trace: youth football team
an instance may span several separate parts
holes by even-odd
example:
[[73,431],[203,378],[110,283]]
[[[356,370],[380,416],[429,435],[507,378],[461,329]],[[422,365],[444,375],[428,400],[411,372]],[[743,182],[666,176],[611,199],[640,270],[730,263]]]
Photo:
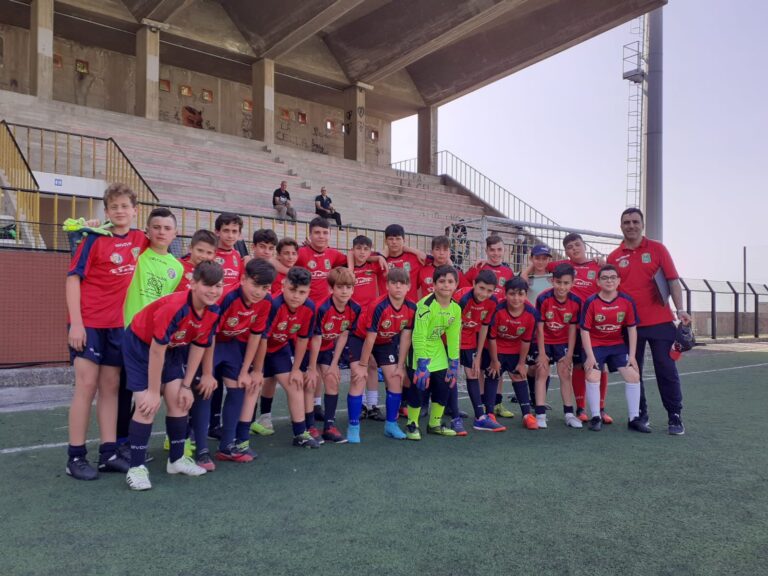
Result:
[[[430,255],[405,245],[405,230],[396,223],[385,228],[385,253],[374,253],[371,238],[357,235],[349,255],[330,247],[329,223],[321,217],[312,220],[304,246],[265,229],[253,233],[252,256],[241,256],[236,249],[244,223],[236,214],[220,214],[213,232],[199,229],[192,237],[188,254],[179,260],[168,252],[177,232],[174,213],[159,207],[150,213],[143,232],[130,227],[136,215],[137,196],[126,185],[114,184],[105,191],[104,208],[111,235],[92,230],[79,242],[67,278],[68,340],[77,383],[70,411],[67,474],[79,480],[94,480],[100,472],[123,472],[131,490],[150,489],[147,451],[155,417],[164,401],[168,473],[198,476],[214,471],[218,462],[248,463],[257,457],[250,446],[250,435],[273,435],[272,409],[277,385],[285,391],[294,446],[314,449],[325,443],[361,443],[361,419],[383,422],[383,435],[396,440],[421,440],[422,432],[447,437],[467,436],[456,383],[462,366],[472,409],[472,430],[500,433],[508,429],[499,420],[515,417],[503,401],[502,380],[508,375],[527,431],[548,427],[547,391],[553,364],[559,380],[565,426],[597,431],[614,420],[604,410],[608,371],[619,371],[625,382],[629,430],[649,431],[639,416],[640,384],[635,358],[637,313],[632,299],[620,292],[617,269],[587,258],[582,237],[571,233],[562,241],[568,259],[553,263],[549,248],[540,244],[532,250],[530,267],[517,275],[503,260],[503,238],[493,235],[486,238],[486,258],[464,273],[451,265],[448,237],[433,237]],[[94,397],[100,434],[99,457],[95,467],[87,460],[86,435]],[[337,424],[342,364],[351,367],[345,434]],[[386,385],[385,410],[379,409],[379,371]],[[219,440],[215,454],[209,452],[208,437]]]

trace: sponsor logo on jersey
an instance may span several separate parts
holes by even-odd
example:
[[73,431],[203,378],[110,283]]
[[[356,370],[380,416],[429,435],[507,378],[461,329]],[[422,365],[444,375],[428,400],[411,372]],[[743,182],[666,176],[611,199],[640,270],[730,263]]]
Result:
[[118,265],[122,264],[123,260],[123,256],[118,253],[112,253],[110,257],[110,261],[114,264]]
[[599,325],[595,327],[598,330],[602,332],[613,332],[620,331],[621,329],[621,325],[603,324],[604,325]]
[[651,254],[649,253],[644,253],[641,255],[641,259],[642,263],[651,263]]

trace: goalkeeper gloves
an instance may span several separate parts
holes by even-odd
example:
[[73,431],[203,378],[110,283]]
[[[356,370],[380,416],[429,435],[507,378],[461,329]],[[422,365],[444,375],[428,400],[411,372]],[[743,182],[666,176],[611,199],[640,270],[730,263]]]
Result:
[[459,365],[459,359],[449,360],[449,367],[446,373],[445,379],[451,388],[456,384],[457,377]]
[[419,358],[417,361],[417,369],[414,371],[413,382],[419,390],[423,391],[427,389],[429,385],[429,380],[430,374],[428,367],[430,359]]

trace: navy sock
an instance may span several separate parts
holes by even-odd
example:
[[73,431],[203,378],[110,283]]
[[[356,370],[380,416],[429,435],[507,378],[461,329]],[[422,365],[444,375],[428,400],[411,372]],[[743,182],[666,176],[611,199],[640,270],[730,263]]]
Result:
[[[246,441],[249,441],[250,429],[250,422],[244,421],[239,421],[236,426],[235,443],[239,444]],[[227,446],[223,447],[227,449]]]
[[327,428],[334,424],[336,415],[338,400],[338,394],[328,394],[326,393],[324,397],[325,411],[325,427]]
[[146,453],[148,446],[152,428],[152,424],[139,423],[132,419],[129,424],[129,439],[131,451],[131,458],[130,463],[131,467],[135,467],[143,465],[146,459]]
[[363,400],[363,396],[361,395],[356,396],[348,395],[347,400],[348,414],[349,424],[353,426],[360,426],[360,418],[362,410]]
[[210,427],[213,428],[221,426],[221,417],[223,398],[223,390],[224,388],[222,378],[217,378],[218,385],[212,394],[209,400],[209,419]]
[[71,443],[68,447],[68,456],[70,459],[75,458],[83,458],[87,455],[87,450],[85,444],[79,445],[71,445]]
[[311,412],[305,413],[305,422],[306,428],[309,428],[315,426],[315,420],[314,411],[309,411]]
[[568,414],[571,413],[571,415],[574,411],[574,409],[572,405],[565,405],[564,404],[563,409],[564,414]]
[[292,420],[292,424],[293,432],[294,436],[298,436],[302,434],[306,431],[306,424],[304,421],[298,422],[293,422]]
[[234,441],[242,407],[245,393],[245,389],[241,388],[227,388],[226,394],[222,411],[222,433],[220,441],[220,447],[227,447]]
[[531,376],[527,376],[527,381],[529,392],[529,396],[531,403],[535,405],[535,376]]
[[[174,462],[181,458],[184,454],[184,447],[186,436],[187,424],[188,420],[187,416],[176,417],[166,416],[166,433],[169,439],[170,446],[169,455],[169,461]],[[201,445],[205,446],[205,442],[197,442],[199,452]]]
[[535,405],[535,412],[537,416],[540,415],[545,415],[546,413],[546,407],[537,405],[536,407]]
[[530,413],[530,400],[528,386],[526,381],[513,382],[513,386],[522,414],[526,415]]
[[[195,395],[195,399],[190,411],[190,417],[189,419],[196,446],[196,452],[198,455],[203,451],[207,450],[207,439],[210,421],[211,403],[211,399],[205,400],[200,395]],[[184,438],[187,438],[187,428],[185,423]]]
[[503,399],[501,394],[497,394],[499,393],[495,394],[495,404],[501,404]]
[[481,417],[484,413],[484,409],[482,401],[478,379],[473,379],[467,378],[466,382],[467,384],[467,389],[476,419]]
[[422,404],[422,393],[416,385],[412,384],[409,388],[406,389],[404,394],[407,398],[407,406],[416,408],[420,408]]
[[402,393],[395,393],[387,391],[386,396],[386,418],[387,422],[396,422],[398,417],[398,412],[400,404],[402,397]]
[[453,388],[449,388],[448,405],[448,410],[451,414],[451,418],[456,418],[460,415],[458,395],[458,386],[455,384]]
[[99,449],[100,457],[106,460],[112,457],[116,452],[117,448],[117,444],[114,442],[108,442],[100,444]]
[[273,398],[269,398],[262,396],[261,399],[261,407],[260,414],[267,414],[271,413],[272,408]]
[[486,412],[488,414],[493,414],[494,410],[495,404],[500,403],[501,396],[497,394],[498,386],[498,378],[490,378],[486,377],[484,385],[485,387],[483,396]]

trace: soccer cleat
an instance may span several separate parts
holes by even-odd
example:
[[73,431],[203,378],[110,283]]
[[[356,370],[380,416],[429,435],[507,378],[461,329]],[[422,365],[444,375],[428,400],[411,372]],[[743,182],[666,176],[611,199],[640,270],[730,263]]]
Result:
[[222,430],[221,426],[217,425],[215,426],[210,426],[208,430],[208,437],[212,439],[221,440]]
[[514,413],[507,409],[503,404],[499,403],[494,406],[494,415],[504,418],[514,418]]
[[314,417],[316,421],[320,422],[324,422],[325,420],[325,414],[322,406],[320,405],[315,405],[313,411]]
[[263,436],[269,436],[275,434],[274,428],[272,422],[271,415],[263,414],[250,425],[250,432],[256,434]]
[[340,432],[336,426],[330,425],[324,429],[322,434],[322,438],[326,441],[339,444],[347,443],[348,441]]
[[254,460],[258,458],[258,454],[254,450],[250,449],[249,441],[246,440],[237,444],[236,445],[234,450],[241,455],[244,459],[243,461],[249,462]]
[[650,427],[638,417],[635,418],[628,422],[628,429],[638,432],[645,433],[651,433]]
[[588,422],[589,418],[585,409],[583,408],[577,408],[576,415],[577,418],[582,422]]
[[430,434],[439,435],[449,437],[454,437],[458,435],[455,431],[441,423],[439,426],[428,426],[427,433]]
[[601,431],[602,429],[602,419],[598,416],[591,418],[589,422],[589,430],[594,431]]
[[126,482],[131,490],[142,491],[151,489],[152,485],[149,479],[148,469],[143,465],[140,466],[129,468],[129,469],[126,475]]
[[668,425],[668,433],[671,435],[685,435],[685,428],[683,423],[679,414],[671,414],[669,418]]
[[104,458],[103,455],[100,455],[98,466],[98,472],[118,472],[124,474],[127,472],[130,467],[130,462],[122,458],[119,453],[116,452],[108,458]]
[[500,424],[490,415],[483,415],[480,419],[475,419],[473,425],[473,429],[481,431],[496,432],[501,432],[506,431],[506,427]]
[[356,444],[361,442],[360,435],[360,425],[349,425],[347,431],[347,438],[348,442]]
[[602,423],[608,425],[612,424],[614,419],[603,410],[602,409],[600,413],[601,415]]
[[198,466],[206,470],[206,472],[211,472],[215,470],[216,466],[209,452],[203,452],[195,461]]
[[325,442],[319,430],[314,426],[308,428],[308,432],[315,441],[320,445],[324,444]]
[[181,474],[191,476],[201,476],[207,472],[205,468],[198,466],[192,458],[184,456],[173,462],[167,460],[166,470],[169,475]]
[[384,414],[378,406],[374,406],[367,410],[367,418],[374,421],[381,422],[387,421]]
[[69,459],[66,466],[66,474],[78,480],[83,480],[88,481],[98,479],[98,471],[94,468],[93,468],[85,457],[75,457]]
[[216,460],[223,461],[228,461],[240,463],[247,463],[253,461],[255,457],[255,455],[249,448],[246,442],[244,442],[239,445],[231,444],[224,450],[217,451],[215,456]]
[[579,429],[583,428],[582,422],[577,416],[572,413],[565,413],[565,426],[572,428]]
[[413,423],[409,423],[406,427],[406,439],[411,440],[417,441],[421,440],[421,436],[419,428],[417,424]]
[[539,427],[536,418],[533,414],[529,413],[523,416],[523,427],[529,430],[538,430]]
[[546,429],[547,427],[547,421],[546,414],[537,414],[536,417],[537,424],[539,429]]
[[306,431],[299,435],[293,437],[293,446],[298,447],[305,448],[316,449],[320,447],[319,443],[312,437],[308,431]]
[[450,427],[456,434],[456,436],[467,436],[468,434],[464,426],[463,421],[461,416],[451,419]]
[[399,440],[406,439],[407,435],[400,428],[397,422],[385,422],[384,433],[385,437],[391,438]]

